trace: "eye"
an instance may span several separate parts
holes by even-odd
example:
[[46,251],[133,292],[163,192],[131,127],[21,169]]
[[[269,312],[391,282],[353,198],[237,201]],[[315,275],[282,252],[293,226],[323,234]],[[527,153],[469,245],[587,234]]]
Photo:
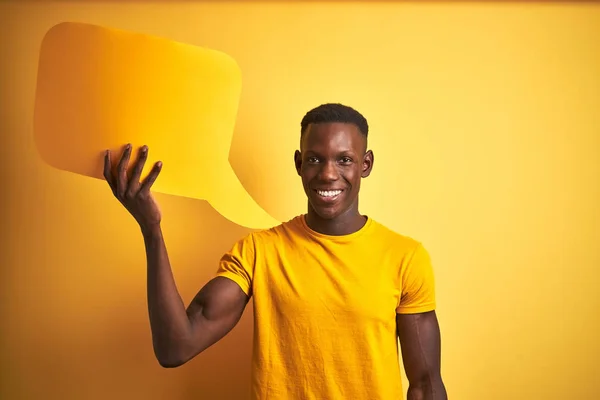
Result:
[[310,163],[317,163],[319,161],[317,157],[311,156],[312,157],[308,157],[307,160]]
[[348,157],[342,157],[340,161],[345,164],[351,163],[352,161],[352,159]]

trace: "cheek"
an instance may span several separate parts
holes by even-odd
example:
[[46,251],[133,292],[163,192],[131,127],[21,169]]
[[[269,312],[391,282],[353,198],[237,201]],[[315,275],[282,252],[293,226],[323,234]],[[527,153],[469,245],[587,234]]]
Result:
[[360,184],[361,176],[361,171],[358,169],[351,169],[353,170],[349,170],[341,171],[341,175],[343,176],[346,181],[354,187]]
[[345,177],[346,181],[347,181],[351,188],[349,192],[348,200],[351,201],[356,197],[358,196],[360,189],[360,184],[361,182],[360,175],[356,175],[348,174]]
[[305,187],[308,185],[312,178],[310,174],[307,173],[307,171],[302,171],[301,169],[300,174],[302,182]]

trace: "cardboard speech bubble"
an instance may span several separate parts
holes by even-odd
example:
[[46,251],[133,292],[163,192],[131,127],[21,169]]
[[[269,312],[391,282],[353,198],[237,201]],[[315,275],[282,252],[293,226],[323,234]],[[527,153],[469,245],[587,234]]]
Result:
[[150,154],[142,175],[146,174],[157,160],[163,161],[163,169],[152,190],[157,192],[206,200],[227,219],[242,226],[256,229],[269,228],[279,223],[259,206],[247,192],[235,174],[228,160],[242,85],[241,72],[235,60],[222,52],[172,41],[164,38],[84,23],[64,22],[52,27],[43,38],[40,52],[34,115],[34,139],[40,157],[53,168],[103,180],[103,157],[106,149],[114,150],[113,163],[117,162],[125,144],[132,143],[135,157],[137,147],[148,145]]

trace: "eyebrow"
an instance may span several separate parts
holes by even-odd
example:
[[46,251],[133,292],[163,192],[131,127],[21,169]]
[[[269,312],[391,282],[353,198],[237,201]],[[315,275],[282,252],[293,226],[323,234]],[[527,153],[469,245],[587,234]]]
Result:
[[[346,154],[351,155],[355,155],[356,153],[354,150],[350,149],[346,149],[336,152],[337,155],[342,155]],[[306,149],[308,150],[305,150],[305,153],[319,154],[319,152],[315,150],[310,149]]]

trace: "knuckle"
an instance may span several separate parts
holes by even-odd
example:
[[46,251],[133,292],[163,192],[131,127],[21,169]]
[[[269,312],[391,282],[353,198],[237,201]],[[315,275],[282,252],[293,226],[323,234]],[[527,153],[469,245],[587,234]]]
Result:
[[126,191],[124,195],[127,200],[131,200],[135,198],[135,194],[133,190],[130,189]]

